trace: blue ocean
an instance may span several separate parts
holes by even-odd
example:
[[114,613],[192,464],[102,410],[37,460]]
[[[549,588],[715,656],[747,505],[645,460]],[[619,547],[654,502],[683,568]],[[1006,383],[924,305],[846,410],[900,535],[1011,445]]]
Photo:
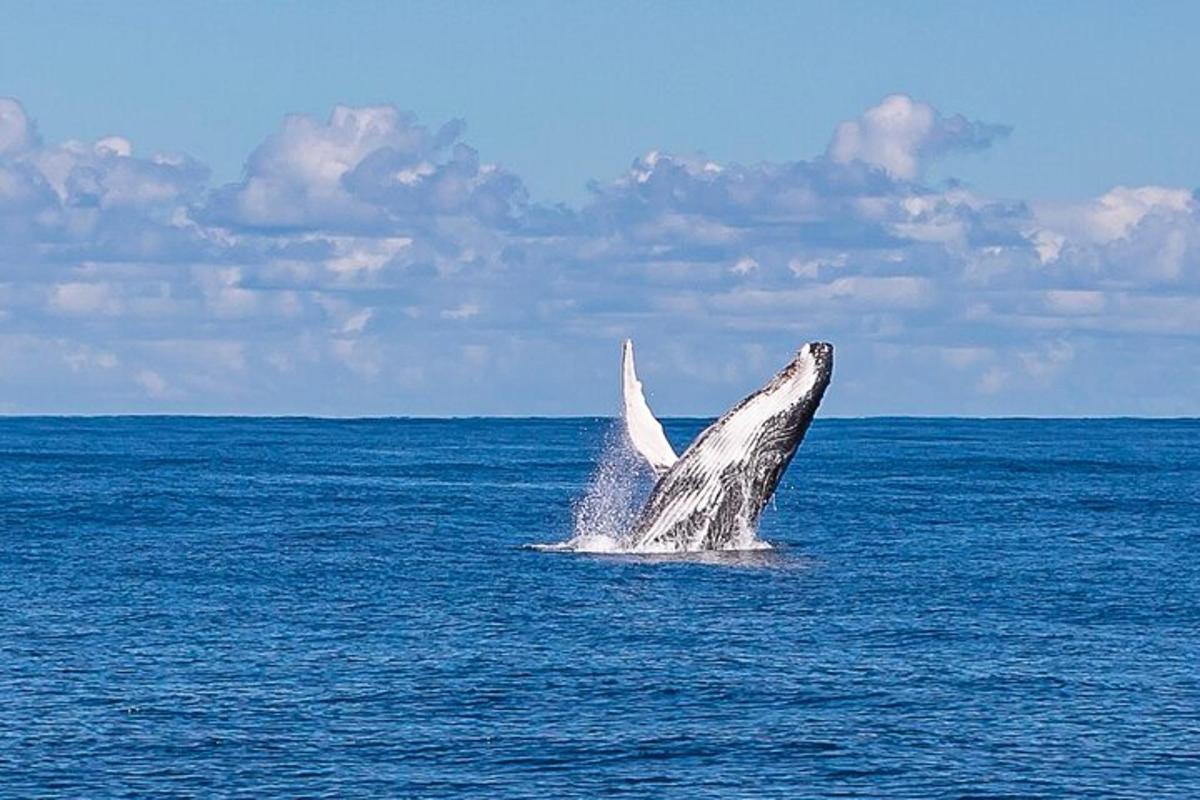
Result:
[[[796,798],[801,797],[1019,798],[1200,797],[1200,421],[1092,420],[817,419],[759,527],[771,550],[693,558],[539,552],[528,545],[565,541],[613,423],[608,419],[342,420],[160,417],[0,419],[0,794],[6,797]],[[706,421],[667,420],[667,433],[680,451]]]

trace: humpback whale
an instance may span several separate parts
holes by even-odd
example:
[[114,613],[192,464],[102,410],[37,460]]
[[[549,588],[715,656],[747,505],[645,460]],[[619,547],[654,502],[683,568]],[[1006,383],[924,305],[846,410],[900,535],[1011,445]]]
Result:
[[624,341],[622,357],[623,420],[629,443],[654,472],[658,479],[629,536],[629,548],[636,552],[673,552],[738,549],[753,544],[756,523],[806,433],[832,376],[833,346],[823,342],[808,343],[764,386],[747,397],[703,431],[681,456],[677,456],[648,405],[634,365],[632,341]]

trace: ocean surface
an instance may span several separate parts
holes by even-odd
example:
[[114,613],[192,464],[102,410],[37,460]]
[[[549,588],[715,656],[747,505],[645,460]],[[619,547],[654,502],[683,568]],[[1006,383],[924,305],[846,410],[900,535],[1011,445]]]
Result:
[[[536,552],[525,545],[566,540],[611,422],[603,419],[437,421],[175,418],[0,418],[0,797],[483,798],[1200,797],[1200,421],[817,420],[761,523],[772,551],[688,559]],[[680,449],[705,422],[673,419],[667,433]]]

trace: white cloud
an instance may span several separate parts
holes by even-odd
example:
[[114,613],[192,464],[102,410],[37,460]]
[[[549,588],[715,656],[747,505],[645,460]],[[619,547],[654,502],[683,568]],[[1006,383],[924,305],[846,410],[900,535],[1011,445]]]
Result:
[[92,313],[109,315],[120,313],[122,306],[118,295],[111,284],[102,283],[70,282],[56,285],[51,290],[49,300],[54,309],[63,313],[83,315]]
[[347,318],[341,325],[340,332],[347,335],[362,333],[373,315],[373,310],[368,308],[359,310]]
[[166,396],[169,390],[169,386],[166,380],[159,374],[152,370],[144,369],[134,373],[134,380],[150,398],[160,399]]
[[882,168],[900,179],[913,179],[920,173],[923,159],[932,158],[948,151],[982,149],[1008,133],[1008,127],[971,121],[960,115],[945,117],[930,105],[903,94],[894,94],[885,98],[857,119],[840,123],[826,153],[836,163],[848,163],[856,160]]
[[23,107],[19,102],[12,98],[0,97],[0,155],[22,151],[33,146],[36,141],[36,132]]
[[333,255],[325,260],[326,267],[331,271],[342,276],[352,277],[360,273],[370,273],[378,271],[413,244],[412,237],[343,237],[322,237],[332,247]]
[[130,157],[132,154],[132,143],[127,139],[117,136],[111,136],[97,140],[93,147],[94,151],[100,156],[111,155],[122,157]]
[[247,179],[234,191],[232,200],[237,220],[249,225],[296,225],[320,214],[329,220],[371,216],[372,209],[349,196],[341,182],[345,175],[371,153],[384,147],[395,147],[411,151],[424,134],[423,129],[411,129],[406,119],[395,108],[384,106],[355,108],[336,106],[326,124],[306,115],[296,114],[286,118],[281,129],[255,151],[247,165]]
[[1066,236],[1048,230],[1043,229],[1030,232],[1029,237],[1034,246],[1040,260],[1043,264],[1052,262],[1058,259],[1066,242]]
[[332,350],[336,358],[347,368],[352,372],[366,379],[375,379],[381,374],[381,361],[376,348],[373,343],[358,339],[336,339],[331,342]]
[[[291,116],[252,155],[243,181],[212,190],[204,167],[181,155],[142,156],[121,136],[44,145],[20,105],[0,102],[0,300],[5,328],[0,403],[35,406],[68,385],[113,407],[127,401],[131,379],[160,408],[315,410],[344,412],[596,411],[612,343],[630,334],[655,352],[667,409],[709,413],[725,395],[686,393],[689,378],[729,390],[754,382],[805,338],[831,338],[839,347],[838,403],[854,411],[1003,410],[1040,392],[1073,405],[1113,403],[1101,389],[1065,389],[1103,372],[1102,347],[1145,345],[1136,365],[1148,371],[1167,341],[1191,343],[1200,335],[1200,209],[1192,192],[1168,186],[1118,187],[1096,198],[1072,203],[998,198],[948,182],[940,188],[921,184],[922,165],[948,150],[986,147],[1005,131],[895,95],[838,130],[825,156],[789,162],[719,163],[705,156],[651,151],[609,182],[598,182],[578,209],[530,204],[519,180],[460,142],[461,124],[429,128],[391,107],[337,108],[327,120]],[[1159,392],[1200,392],[1189,372],[1174,369]]]
[[464,128],[458,120],[433,131],[417,123],[414,117],[391,106],[351,107],[338,105],[324,123],[308,115],[294,114],[249,157],[244,181],[223,188],[212,197],[207,214],[213,220],[230,226],[379,231],[395,227],[402,219],[423,226],[435,215],[469,215],[492,222],[508,219],[524,201],[524,190],[518,179],[492,165],[480,164],[474,150],[456,141]]
[[831,270],[838,270],[846,266],[848,255],[844,253],[840,253],[832,257],[820,257],[807,259],[793,258],[789,260],[788,267],[794,276],[803,279],[815,280]]
[[1067,341],[1058,341],[1045,344],[1036,350],[1023,352],[1019,354],[1020,361],[1026,373],[1037,379],[1045,379],[1054,375],[1072,361],[1075,357],[1075,348]]
[[1117,187],[1092,200],[1073,203],[1035,203],[1032,224],[1025,234],[1036,246],[1043,262],[1077,281],[1086,281],[1098,288],[1120,287],[1126,289],[1142,286],[1200,283],[1200,207],[1192,191],[1156,186]]
[[759,265],[757,261],[753,258],[748,256],[742,256],[731,268],[731,273],[742,276],[748,275],[758,269]]
[[1185,190],[1154,186],[1138,187],[1116,187],[1098,198],[1085,212],[1086,223],[1094,239],[1101,242],[1107,242],[1125,236],[1149,214],[1157,212],[1183,212],[1191,210],[1194,204],[1191,192]]
[[470,302],[465,302],[451,309],[446,309],[441,312],[441,317],[450,320],[464,320],[472,318],[478,315],[481,309],[478,304]]
[[65,350],[62,357],[72,372],[90,369],[110,370],[116,368],[120,363],[119,357],[110,352],[97,349],[81,344]]
[[1047,309],[1052,313],[1071,315],[1097,314],[1106,308],[1106,299],[1103,292],[1091,290],[1050,290],[1044,293],[1044,298]]
[[998,394],[1008,385],[1011,375],[1009,371],[999,366],[992,366],[985,371],[978,381],[976,385],[979,392],[990,395]]

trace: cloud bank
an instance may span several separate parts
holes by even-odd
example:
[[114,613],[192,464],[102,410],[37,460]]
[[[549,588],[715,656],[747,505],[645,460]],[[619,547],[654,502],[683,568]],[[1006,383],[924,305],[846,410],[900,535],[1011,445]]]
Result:
[[828,403],[835,414],[1200,414],[1200,199],[1183,187],[1120,187],[1079,202],[1000,198],[953,181],[926,182],[926,166],[947,153],[995,148],[1011,131],[895,94],[834,128],[826,153],[791,162],[719,163],[701,155],[649,151],[620,174],[592,182],[587,202],[573,209],[536,202],[517,175],[485,159],[465,142],[461,120],[430,127],[393,107],[335,108],[327,119],[292,115],[248,156],[241,181],[214,187],[205,166],[180,153],[143,154],[124,137],[47,144],[18,100],[0,98],[0,410],[11,412],[177,411],[336,414],[605,413],[613,409],[619,338],[635,336],[654,405],[666,413],[714,413],[765,378],[802,341],[822,337],[838,345],[837,377]]

